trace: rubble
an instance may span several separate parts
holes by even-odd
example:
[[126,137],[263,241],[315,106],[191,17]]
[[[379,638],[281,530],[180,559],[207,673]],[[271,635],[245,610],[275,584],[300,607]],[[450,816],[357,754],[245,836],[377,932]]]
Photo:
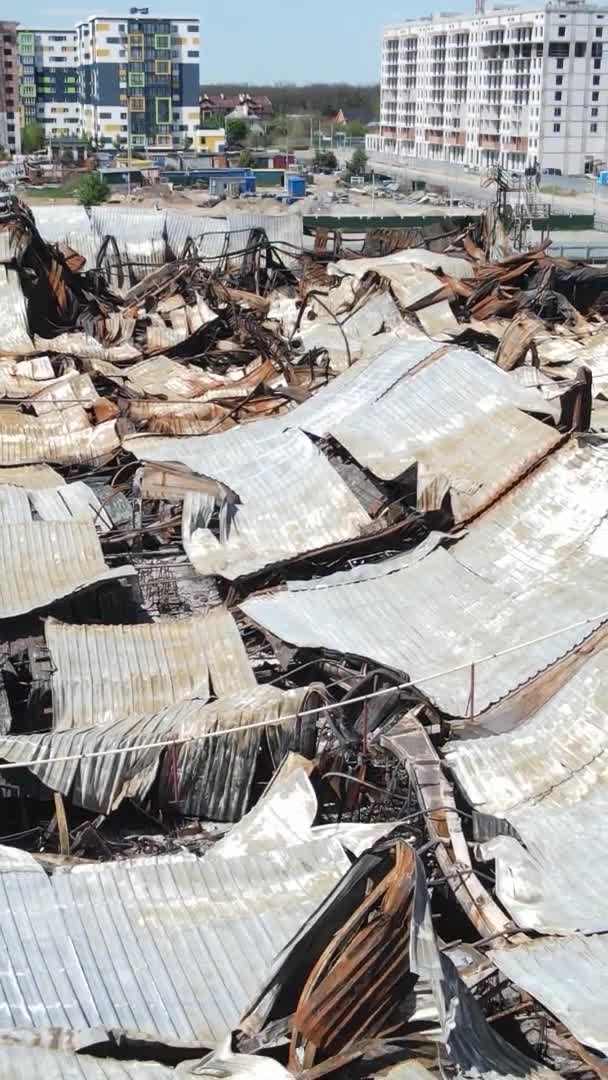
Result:
[[608,1066],[603,838],[607,603],[604,597],[608,507],[603,386],[607,373],[606,270],[549,258],[545,244],[517,253],[493,208],[468,228],[375,230],[358,252],[321,230],[310,243],[298,214],[214,218],[125,206],[35,210],[6,197],[0,209],[0,621],[0,785],[5,822],[0,839],[0,1075],[166,1080],[192,1076],[360,1080],[376,1077],[605,1077]]

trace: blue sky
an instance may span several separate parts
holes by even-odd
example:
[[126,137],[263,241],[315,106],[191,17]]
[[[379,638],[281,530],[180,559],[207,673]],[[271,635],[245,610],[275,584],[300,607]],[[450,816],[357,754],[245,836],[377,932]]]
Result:
[[[185,0],[183,6],[174,0],[164,5],[160,1],[150,5],[150,14],[198,15],[201,20],[201,78],[203,83],[219,81],[274,82],[344,81],[364,83],[379,79],[381,28],[387,23],[426,13],[433,9],[421,0],[301,0],[298,4],[284,0],[212,0],[204,6]],[[128,0],[123,5],[115,2],[70,4],[70,0],[59,0],[58,4],[43,5],[37,0],[22,0],[17,6],[1,0],[0,18],[20,18],[21,25],[42,28],[72,26],[77,20],[90,14],[125,14],[130,4]],[[473,5],[437,0],[436,8],[442,10],[472,10]]]

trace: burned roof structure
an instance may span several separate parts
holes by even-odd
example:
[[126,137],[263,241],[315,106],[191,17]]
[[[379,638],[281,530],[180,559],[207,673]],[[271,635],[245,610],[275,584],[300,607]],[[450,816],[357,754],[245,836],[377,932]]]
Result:
[[4,815],[0,843],[0,1076],[134,1080],[229,1076],[286,1079],[606,1077],[608,959],[604,910],[608,647],[608,458],[603,425],[607,330],[606,271],[550,258],[544,245],[515,253],[492,212],[462,231],[380,230],[356,249],[342,236],[305,236],[299,213],[211,216],[119,206],[35,210],[7,197],[0,208],[0,791]]

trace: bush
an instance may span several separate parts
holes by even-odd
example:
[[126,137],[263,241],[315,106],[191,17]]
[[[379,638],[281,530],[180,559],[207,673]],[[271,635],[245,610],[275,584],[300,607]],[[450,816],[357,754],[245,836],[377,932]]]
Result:
[[347,165],[348,174],[352,175],[364,176],[366,173],[368,159],[364,149],[357,148],[354,152],[350,161]]
[[237,118],[227,120],[225,127],[227,143],[232,144],[245,142],[248,134],[248,127],[244,120]]
[[24,125],[21,134],[21,142],[22,152],[26,154],[30,153],[34,153],[39,150],[44,146],[45,134],[43,126],[36,122],[31,122]]
[[316,168],[323,169],[334,170],[338,168],[338,161],[334,152],[330,150],[317,150],[314,159],[314,165]]
[[253,154],[250,149],[245,149],[241,151],[239,158],[239,166],[243,168],[252,168],[255,163],[255,159]]
[[88,207],[105,202],[109,197],[111,193],[108,185],[98,173],[91,173],[82,178],[76,190],[76,195],[79,202],[83,206]]

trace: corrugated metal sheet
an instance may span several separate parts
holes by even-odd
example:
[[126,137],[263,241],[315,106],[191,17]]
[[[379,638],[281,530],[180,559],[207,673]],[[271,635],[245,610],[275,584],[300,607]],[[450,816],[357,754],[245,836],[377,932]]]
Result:
[[133,361],[141,357],[141,351],[127,341],[119,345],[105,346],[91,336],[83,332],[66,332],[50,339],[35,335],[34,341],[37,350],[57,354],[63,354],[83,359],[98,359],[116,363]]
[[8,486],[6,487],[0,487],[0,524],[3,525],[20,522],[29,522],[32,518],[30,503],[27,492],[23,489],[15,486]]
[[263,229],[271,242],[287,245],[278,252],[287,266],[298,266],[299,256],[303,249],[303,219],[301,213],[296,212],[273,214],[264,214],[251,212],[228,214],[227,221],[230,234],[230,252],[237,252],[247,247],[251,229]]
[[[349,278],[359,280],[367,273],[377,273],[390,282],[392,290],[402,309],[407,309],[439,292],[444,286],[435,274],[411,263],[395,262],[393,255],[374,259],[343,260],[334,265]],[[331,292],[327,300],[331,300]]]
[[473,573],[514,593],[535,581],[560,582],[566,565],[572,573],[584,561],[608,557],[608,452],[604,449],[572,441],[551,456],[483,515],[453,551],[454,557]]
[[[188,400],[201,395],[209,389],[209,376],[199,368],[186,364],[179,363],[165,356],[157,356],[120,370],[110,376],[117,383],[130,385],[143,394],[157,396],[171,400]],[[180,334],[180,338],[189,335],[187,326],[185,332]]]
[[168,209],[166,213],[166,235],[168,244],[174,255],[178,258],[182,255],[185,245],[189,239],[196,241],[208,234],[215,234],[225,237],[228,227],[227,218],[197,215],[183,211]]
[[194,697],[204,702],[209,698],[209,679],[216,696],[256,687],[256,683],[234,619],[225,608],[218,607],[204,614],[182,619],[166,619],[129,626],[71,625],[52,619],[46,620],[45,633],[54,666],[53,693],[55,726],[61,728],[101,723],[143,713],[152,713],[163,707]]
[[200,574],[217,574],[232,579],[330,544],[359,536],[371,524],[369,516],[324,456],[305,434],[296,430],[281,432],[281,424],[267,421],[230,430],[222,434],[178,439],[149,436],[135,436],[124,441],[124,446],[143,461],[178,462],[197,472],[221,481],[237,492],[241,501],[225,543],[220,543],[209,529],[202,528],[192,532],[189,543],[191,560]]
[[[265,741],[265,727],[259,726],[219,738],[200,739],[200,735],[230,728],[271,723],[300,711],[308,688],[286,691],[273,687],[256,687],[225,696],[219,701],[207,705],[201,700],[186,700],[151,715],[131,716],[122,720],[27,735],[0,738],[0,758],[11,763],[30,763],[27,769],[49,789],[60,792],[75,804],[96,813],[109,814],[127,797],[140,804],[146,803],[157,777],[156,804],[194,816],[231,821],[239,819],[248,808],[260,749]],[[299,841],[314,839],[309,829]],[[156,743],[165,744],[148,749],[137,748]],[[292,722],[285,721],[285,734],[291,730]],[[112,749],[121,753],[101,755]],[[238,854],[252,853],[242,847]],[[196,740],[179,745],[181,739]],[[164,765],[159,778],[159,763]]]
[[47,522],[76,520],[92,522],[99,533],[103,534],[113,528],[112,519],[90,487],[82,481],[61,485],[57,488],[34,489],[28,492],[29,500],[39,519]]
[[2,397],[9,399],[18,399],[28,397],[41,391],[43,388],[53,386],[56,381],[54,370],[48,356],[17,360],[8,360],[0,361],[0,393]]
[[[421,338],[400,341],[377,356],[357,363],[283,418],[283,425],[291,427],[299,427],[318,436],[335,433],[338,438],[342,427],[346,432],[350,416],[365,423],[365,416],[374,416],[385,400],[395,401],[401,408],[418,376],[407,377],[414,367],[421,365],[421,374],[428,369],[422,367],[423,361],[436,352],[436,346]],[[434,390],[440,390],[444,412],[446,395],[460,404],[460,410],[471,414],[471,401],[478,401],[480,408],[491,409],[497,400],[530,413],[544,408],[545,404],[535,391],[515,386],[510,376],[468,350],[451,348],[440,362],[439,375],[431,376],[437,380]],[[377,446],[381,434],[372,432],[372,447]],[[400,445],[404,437],[401,430],[398,434]],[[435,415],[431,431],[438,426]]]
[[[595,614],[605,581],[604,559],[588,560],[581,571],[574,559],[564,565],[560,582],[541,581],[512,596],[498,585],[490,584],[462,567],[453,554],[449,553],[440,549],[404,567],[399,559],[376,564],[362,575],[353,571],[309,582],[292,583],[287,591],[250,598],[241,605],[247,615],[279,638],[301,647],[320,647],[370,658],[406,673],[416,680],[495,653]],[[599,624],[595,623],[556,636],[476,666],[474,712],[478,714],[574,648]],[[471,712],[469,668],[427,681],[422,689],[447,713],[463,717]]]
[[81,233],[90,233],[92,229],[91,217],[85,208],[77,205],[67,205],[38,206],[34,205],[31,209],[37,227],[43,239],[50,243],[57,243],[66,242],[69,234],[74,232]]
[[32,521],[0,526],[0,617],[8,618],[44,607],[83,588],[113,579],[128,576],[134,572],[131,567],[123,566],[111,570],[106,566],[95,528],[92,524],[77,522],[57,522],[51,523]]
[[608,651],[592,656],[530,720],[512,732],[480,740],[453,743],[446,756],[470,802],[484,812],[506,819],[522,840],[500,835],[482,846],[484,857],[496,860],[498,896],[521,926],[553,933],[576,931],[594,932],[608,929],[604,898],[608,884],[608,839],[599,824],[608,812]]
[[39,389],[32,397],[31,406],[35,414],[39,416],[56,413],[57,409],[62,410],[72,408],[75,402],[84,406],[91,405],[100,398],[90,376],[86,374],[71,373],[58,379],[43,389]]
[[[474,277],[474,267],[469,260],[455,256],[451,256],[444,253],[432,252],[424,248],[409,248],[389,255],[376,258],[368,258],[356,261],[356,267],[365,266],[366,270],[376,270],[381,273],[386,269],[403,265],[425,268],[432,271],[440,270],[452,277],[463,279]],[[333,265],[345,273],[353,272],[353,264],[348,260],[342,260]]]
[[468,350],[452,349],[397,381],[374,402],[374,407],[363,406],[332,426],[331,433],[363,465],[382,479],[393,479],[418,462],[418,504],[422,510],[438,509],[446,491],[450,491],[452,508],[456,522],[477,513],[560,440],[558,433],[518,409],[543,406],[543,398],[517,385],[493,364]]
[[48,877],[31,856],[2,849],[3,865],[0,875],[0,916],[4,930],[2,946],[4,976],[0,985],[0,1028],[59,1026],[80,1029],[102,1025],[157,1036],[172,1042],[187,1041],[213,1047],[233,1030],[246,1006],[259,993],[275,957],[343,876],[350,865],[337,840],[322,841],[240,859],[210,861],[185,855],[82,866]]
[[99,205],[91,208],[91,223],[94,231],[101,237],[112,236],[118,241],[120,246],[124,243],[162,240],[165,228],[165,212],[151,209],[141,208]]
[[35,465],[0,469],[0,485],[11,485],[33,489],[52,487],[58,487],[66,482],[61,475],[45,463]]
[[528,992],[563,1022],[583,1044],[608,1054],[608,1009],[606,1005],[606,988],[608,984],[608,935],[590,936],[574,935],[566,938],[544,938],[511,948],[490,950],[489,955],[503,974]]
[[60,410],[56,410],[47,417],[42,418],[14,412],[8,413],[0,412],[0,466],[15,466],[42,462],[68,465],[84,464],[96,461],[102,461],[117,450],[120,444],[114,421],[108,421],[94,426],[90,425],[86,414],[79,404]]
[[2,314],[2,326],[0,334],[0,352],[10,355],[27,355],[35,351],[30,335],[25,301],[17,271],[0,264],[0,310]]
[[416,318],[425,332],[431,339],[442,341],[449,341],[460,336],[463,332],[463,326],[458,321],[453,313],[450,303],[446,300],[442,300],[416,311]]
[[[31,1080],[36,1077],[46,1080],[177,1080],[175,1071],[171,1068],[152,1062],[123,1061],[78,1054],[38,1047],[1,1045],[0,1050],[0,1074],[4,1080]],[[185,1078],[189,1073],[181,1073]]]

